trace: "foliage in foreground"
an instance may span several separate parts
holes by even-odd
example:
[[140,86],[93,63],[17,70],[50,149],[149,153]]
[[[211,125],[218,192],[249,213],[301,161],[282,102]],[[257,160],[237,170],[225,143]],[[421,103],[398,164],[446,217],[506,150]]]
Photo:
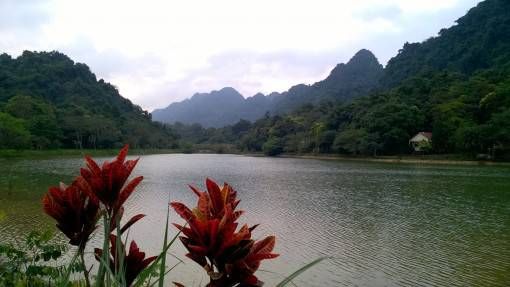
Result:
[[81,270],[81,265],[76,264],[72,265],[67,264],[65,265],[59,260],[63,258],[68,249],[67,245],[58,243],[51,232],[46,232],[42,233],[33,231],[27,236],[24,241],[18,244],[0,244],[0,286],[30,286],[39,287],[53,285],[58,282],[60,277],[70,268],[75,271]]
[[189,252],[187,256],[204,268],[210,277],[208,287],[255,286],[263,285],[254,274],[257,270],[262,260],[275,258],[279,255],[271,253],[275,245],[275,236],[269,236],[257,242],[251,238],[251,233],[257,226],[244,225],[236,232],[238,224],[237,220],[244,212],[236,209],[240,201],[236,198],[237,192],[226,183],[221,189],[214,181],[206,179],[207,192],[201,191],[194,187],[190,187],[198,198],[197,206],[191,210],[183,204],[178,202],[172,202],[171,205],[174,209],[187,223],[189,227],[173,224],[184,234],[179,238]]
[[[105,161],[101,167],[89,157],[85,157],[87,167],[80,170],[80,174],[69,187],[62,183],[57,187],[51,187],[43,199],[43,208],[45,212],[57,221],[57,227],[69,240],[69,244],[78,248],[73,261],[77,258],[81,259],[84,279],[87,286],[91,286],[90,269],[86,264],[84,257],[85,249],[92,233],[97,227],[98,220],[103,217],[104,237],[103,249],[95,248],[96,258],[100,262],[96,278],[96,285],[102,286],[105,282],[116,282],[124,286],[130,286],[136,276],[157,257],[153,256],[146,259],[145,254],[141,253],[133,240],[128,255],[122,245],[121,237],[134,223],[143,218],[144,214],[138,214],[129,219],[121,228],[120,224],[124,213],[124,204],[144,177],[139,176],[127,181],[138,160],[126,160],[128,148],[126,145],[113,162]],[[102,250],[111,250],[112,258]],[[68,280],[64,277],[63,282]]]
[[[56,243],[49,233],[31,233],[23,244],[18,246],[12,244],[0,245],[0,286],[156,286],[164,286],[165,277],[175,266],[168,268],[166,264],[166,256],[169,249],[179,236],[181,241],[189,252],[187,256],[203,267],[210,279],[207,287],[231,287],[235,286],[256,287],[264,284],[254,274],[258,269],[262,260],[278,257],[272,251],[275,245],[275,236],[269,236],[259,241],[252,240],[251,233],[257,226],[244,225],[239,229],[237,220],[244,212],[236,209],[240,201],[235,190],[226,183],[221,188],[212,180],[206,179],[207,192],[191,187],[198,198],[197,207],[190,209],[181,203],[173,202],[169,205],[186,221],[187,225],[174,224],[179,231],[175,237],[168,239],[168,213],[163,246],[160,253],[155,256],[147,256],[133,240],[128,244],[128,229],[146,215],[138,214],[126,220],[122,220],[125,212],[124,204],[143,180],[142,175],[128,180],[139,159],[127,160],[128,146],[126,145],[112,162],[106,161],[100,166],[90,157],[85,157],[86,165],[70,185],[61,184],[57,187],[50,187],[42,201],[44,212],[55,219],[57,227],[68,240],[68,245]],[[85,250],[98,227],[101,219],[104,235],[102,248],[93,248],[97,264],[86,263]],[[283,280],[278,286],[284,286],[296,276],[320,261],[320,259],[307,265]],[[64,255],[74,253],[72,258]],[[185,286],[180,283],[173,283],[177,286]]]

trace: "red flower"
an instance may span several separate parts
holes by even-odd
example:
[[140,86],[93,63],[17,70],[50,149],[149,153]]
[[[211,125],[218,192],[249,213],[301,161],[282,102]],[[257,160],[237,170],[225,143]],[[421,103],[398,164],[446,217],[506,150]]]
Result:
[[[139,274],[152,262],[158,257],[156,256],[145,258],[145,253],[140,251],[135,241],[131,241],[129,252],[130,253],[126,254],[125,247],[121,240],[119,241],[121,245],[119,249],[117,249],[117,237],[114,235],[110,235],[110,266],[111,270],[117,273],[121,270],[124,270],[126,286],[130,286]],[[95,249],[95,255],[98,260],[102,255],[102,249]],[[118,254],[119,250],[122,252],[122,255]],[[119,266],[121,262],[123,262],[123,266]]]
[[42,198],[44,212],[55,219],[57,222],[57,226],[70,240],[70,244],[83,248],[89,237],[96,227],[96,224],[99,217],[99,203],[94,199],[89,197],[85,194],[74,181],[69,187],[62,183],[57,187],[50,187],[48,193]]
[[[275,236],[269,236],[264,239],[254,243],[249,252],[248,255],[234,264],[226,266],[229,273],[234,274],[233,276],[239,278],[240,282],[247,286],[260,286],[262,282],[261,282],[253,275],[258,269],[262,260],[267,259],[271,259],[276,257],[279,255],[271,253],[274,248],[275,244]],[[245,278],[242,280],[240,279]]]
[[272,254],[275,242],[275,237],[271,236],[261,241],[257,242],[251,239],[251,232],[257,226],[249,227],[245,224],[237,231],[238,223],[236,222],[243,212],[234,210],[240,202],[236,198],[237,193],[226,182],[221,189],[213,180],[206,179],[207,192],[203,192],[193,187],[190,187],[198,197],[197,207],[191,210],[182,203],[172,202],[171,205],[180,216],[187,221],[189,227],[174,224],[183,234],[180,239],[189,252],[187,256],[205,268],[211,279],[209,286],[220,286],[225,287],[238,285],[247,286],[257,286],[261,284],[253,274],[257,271],[261,260],[275,258],[278,254]]
[[134,191],[137,185],[143,180],[142,176],[132,179],[129,183],[125,184],[129,176],[139,160],[126,160],[126,158],[129,147],[126,145],[121,150],[115,160],[111,162],[105,161],[101,167],[93,160],[89,156],[85,156],[87,167],[80,170],[81,175],[77,180],[80,185],[90,196],[96,199],[105,205],[106,209],[112,218],[116,218],[122,206],[128,198]]

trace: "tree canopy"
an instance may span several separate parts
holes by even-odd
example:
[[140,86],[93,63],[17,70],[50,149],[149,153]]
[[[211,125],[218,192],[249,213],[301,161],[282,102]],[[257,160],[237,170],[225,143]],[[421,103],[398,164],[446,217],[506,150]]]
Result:
[[0,147],[19,148],[112,148],[127,143],[134,147],[146,147],[159,148],[176,147],[176,136],[168,127],[151,121],[151,115],[121,96],[114,86],[96,77],[86,65],[74,62],[62,53],[56,52],[25,52],[15,60],[6,54],[0,55],[0,105],[2,133],[0,135]]

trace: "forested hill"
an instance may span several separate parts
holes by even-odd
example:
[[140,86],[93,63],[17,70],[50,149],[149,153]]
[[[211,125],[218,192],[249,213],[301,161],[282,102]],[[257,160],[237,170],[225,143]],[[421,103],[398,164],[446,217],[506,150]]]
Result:
[[412,152],[409,143],[410,138],[420,131],[432,132],[432,145],[422,147],[428,153],[466,154],[474,158],[479,154],[510,159],[510,48],[508,44],[510,40],[510,0],[486,0],[473,9],[465,16],[459,19],[457,25],[441,31],[439,37],[416,44],[406,44],[399,54],[390,61],[380,82],[388,87],[344,103],[307,105],[285,115],[263,117],[253,123],[242,121],[222,129],[191,129],[175,125],[176,130],[183,135],[183,139],[193,143],[236,143],[239,149],[249,151],[263,151],[268,154],[289,153],[328,153],[377,155],[384,154],[403,154]]
[[117,147],[127,142],[134,147],[171,147],[175,145],[175,137],[169,129],[157,123],[152,122],[150,114],[121,96],[113,85],[97,79],[85,64],[75,63],[64,54],[57,52],[33,52],[25,51],[21,56],[14,58],[6,54],[0,54],[0,148],[106,148]]
[[205,127],[222,127],[229,124],[233,124],[242,119],[253,121],[261,118],[268,112],[272,114],[283,114],[294,110],[305,104],[316,104],[327,101],[332,102],[343,101],[365,95],[376,88],[383,73],[383,68],[376,58],[370,51],[363,49],[358,52],[345,64],[338,64],[331,72],[327,78],[312,85],[306,85],[302,84],[291,87],[288,91],[281,93],[273,93],[266,96],[260,94],[244,99],[234,88],[225,88],[209,93],[195,94],[192,98],[170,105],[166,108],[153,111],[154,120],[169,123],[180,122],[188,124],[198,123]]
[[510,64],[510,0],[487,0],[479,3],[477,7],[471,9],[467,14],[456,21],[457,24],[447,29],[442,29],[437,37],[431,38],[421,43],[406,43],[396,56],[388,62],[381,82],[384,87],[393,87],[399,84],[404,80],[414,76],[423,75],[432,71],[445,70],[458,72],[467,75],[471,75],[479,70],[491,68],[501,68]]
[[282,93],[279,98],[280,99],[272,109],[272,114],[283,114],[293,111],[306,104],[318,104],[322,102],[336,102],[350,100],[357,97],[365,95],[377,88],[380,79],[383,73],[383,67],[370,50],[362,49],[355,54],[346,64],[343,63],[339,64],[332,70],[327,78],[310,86],[304,85],[293,86],[289,91]]

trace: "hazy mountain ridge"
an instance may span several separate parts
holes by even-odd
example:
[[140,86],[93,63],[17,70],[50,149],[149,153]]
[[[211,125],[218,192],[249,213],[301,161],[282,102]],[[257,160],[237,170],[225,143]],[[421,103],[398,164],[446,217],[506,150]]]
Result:
[[254,121],[260,118],[268,112],[272,114],[279,114],[289,112],[305,104],[311,103],[316,104],[322,101],[332,101],[349,100],[355,97],[364,95],[376,88],[383,72],[383,68],[376,58],[370,51],[364,49],[356,53],[347,64],[339,64],[333,69],[327,78],[312,85],[299,84],[292,87],[287,91],[282,93],[272,93],[266,96],[260,93],[245,99],[234,89],[229,87],[209,93],[195,94],[192,98],[179,102],[170,104],[167,108],[154,110],[152,114],[154,120],[169,123],[180,122],[188,124],[198,123],[206,127],[219,127],[234,123],[242,119]]
[[242,118],[252,121],[261,117],[270,106],[272,99],[271,97],[266,97],[260,94],[254,96],[246,99],[237,91],[231,87],[227,87],[222,89],[213,91],[209,93],[197,93],[190,98],[180,102],[173,103],[164,109],[154,110],[152,114],[154,120],[167,123],[181,122],[189,124],[198,123],[207,127],[218,127],[237,122]]

